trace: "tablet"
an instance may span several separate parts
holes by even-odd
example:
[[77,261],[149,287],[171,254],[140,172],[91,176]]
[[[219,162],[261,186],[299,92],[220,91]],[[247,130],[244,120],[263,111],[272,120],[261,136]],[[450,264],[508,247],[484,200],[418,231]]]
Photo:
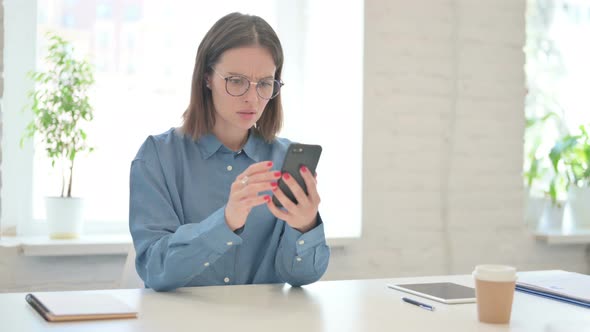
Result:
[[412,294],[447,304],[470,303],[476,302],[475,290],[473,288],[449,282],[439,282],[435,283],[400,284],[388,284],[387,287]]

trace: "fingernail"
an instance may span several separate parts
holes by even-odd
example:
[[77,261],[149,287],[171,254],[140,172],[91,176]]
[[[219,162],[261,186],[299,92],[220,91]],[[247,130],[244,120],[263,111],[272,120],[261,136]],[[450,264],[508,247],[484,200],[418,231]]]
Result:
[[265,195],[264,199],[266,202],[270,202],[270,196],[269,195]]
[[284,172],[283,177],[285,180],[289,180],[290,179],[290,175],[287,173],[285,173]]
[[304,173],[308,171],[307,167],[305,166],[301,166],[300,170]]
[[274,191],[274,189],[279,185],[275,182],[272,182],[271,185]]
[[278,178],[281,176],[281,172],[279,171],[275,172],[274,171],[274,176]]
[[273,162],[271,161],[267,163],[267,167],[272,167],[273,166]]

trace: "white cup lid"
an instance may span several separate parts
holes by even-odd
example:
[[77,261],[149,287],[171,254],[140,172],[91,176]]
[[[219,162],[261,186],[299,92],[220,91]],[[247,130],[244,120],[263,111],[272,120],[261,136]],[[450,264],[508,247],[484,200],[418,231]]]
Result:
[[516,280],[516,268],[511,266],[503,265],[487,265],[477,265],[473,272],[473,276],[478,279],[488,281],[507,282],[511,282]]

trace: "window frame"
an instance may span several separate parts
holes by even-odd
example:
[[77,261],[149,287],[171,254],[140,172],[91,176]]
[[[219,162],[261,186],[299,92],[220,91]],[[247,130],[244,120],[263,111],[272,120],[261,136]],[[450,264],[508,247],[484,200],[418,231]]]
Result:
[[[2,142],[2,150],[6,161],[1,165],[3,185],[0,197],[3,206],[0,224],[2,229],[15,229],[18,235],[26,236],[47,234],[47,227],[44,220],[34,220],[33,215],[33,191],[34,153],[32,140],[26,141],[22,150],[18,145],[22,133],[17,128],[25,128],[32,118],[30,112],[21,112],[22,106],[17,112],[13,109],[26,103],[26,93],[33,88],[33,82],[25,79],[26,73],[36,68],[37,29],[37,0],[27,0],[22,3],[8,0],[5,6],[6,42],[4,52],[9,59],[14,59],[23,54],[28,54],[20,65],[14,66],[12,64],[5,66],[6,73],[5,80],[16,89],[20,89],[17,93],[7,88],[2,104],[10,106],[10,110],[4,109],[4,118],[5,138]],[[306,17],[309,14],[304,6],[311,6],[305,1],[277,1],[277,11],[279,16],[288,18],[284,20],[277,20],[277,28],[282,39],[289,38],[298,42],[284,45],[285,54],[290,54],[286,59],[285,67],[290,68],[289,95],[298,96],[304,93],[304,79],[302,72],[293,68],[302,67],[309,55],[304,46],[303,34]],[[347,177],[352,177],[353,191],[352,195],[358,202],[357,216],[352,218],[357,219],[356,230],[343,235],[327,236],[331,238],[357,238],[361,236],[362,222],[362,180],[362,79],[357,82],[360,86],[360,96],[355,106],[359,108],[358,137],[352,138],[359,147],[356,152],[358,159],[347,161],[356,168],[357,176],[348,174]],[[128,223],[123,221],[104,221],[94,220],[84,224],[84,234],[115,234],[128,233]],[[303,103],[296,101],[289,105],[294,109],[304,107]],[[23,31],[32,37],[25,40],[14,40],[22,38]],[[12,83],[18,75],[22,83],[17,86]],[[362,47],[360,47],[361,61],[359,70],[362,78]],[[283,135],[297,142],[298,136]],[[19,71],[9,72],[6,67],[17,68]],[[297,25],[296,29],[288,29],[289,25]],[[334,220],[333,224],[336,228],[338,221]],[[10,32],[19,30],[19,35]],[[302,82],[295,85],[291,82]]]

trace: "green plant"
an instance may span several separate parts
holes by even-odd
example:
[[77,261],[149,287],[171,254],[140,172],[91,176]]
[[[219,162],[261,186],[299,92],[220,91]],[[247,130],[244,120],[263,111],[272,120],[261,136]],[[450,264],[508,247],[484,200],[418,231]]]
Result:
[[526,150],[524,177],[526,187],[531,190],[534,182],[542,180],[545,175],[549,171],[549,167],[545,161],[547,155],[540,153],[544,137],[542,134],[546,126],[548,120],[553,119],[557,128],[561,122],[559,114],[553,112],[549,112],[539,117],[533,116],[527,117],[526,121],[525,136],[525,152]]
[[61,197],[71,197],[74,162],[79,153],[85,151],[91,152],[92,148],[86,144],[87,136],[81,125],[83,121],[91,121],[93,117],[93,110],[89,100],[88,92],[94,82],[92,66],[85,60],[79,60],[75,57],[71,44],[55,34],[48,34],[49,41],[48,54],[45,59],[47,67],[45,71],[30,72],[29,76],[35,83],[35,87],[29,94],[31,104],[28,108],[33,112],[33,119],[26,128],[20,143],[22,147],[24,139],[34,137],[36,133],[43,144],[53,167],[58,163],[62,166],[62,180]]
[[590,187],[590,125],[579,127],[580,131],[580,135],[568,135],[558,140],[551,150],[549,155],[555,175],[551,183],[551,188],[550,193],[553,200],[560,185],[565,187],[565,191],[571,185],[582,187]]

